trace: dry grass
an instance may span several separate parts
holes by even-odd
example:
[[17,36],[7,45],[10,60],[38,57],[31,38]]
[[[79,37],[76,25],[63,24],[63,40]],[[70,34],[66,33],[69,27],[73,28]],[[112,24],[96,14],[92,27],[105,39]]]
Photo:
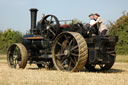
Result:
[[128,63],[122,63],[118,62],[114,64],[113,68],[105,73],[101,72],[88,72],[86,71],[74,73],[66,72],[61,72],[54,70],[38,69],[37,66],[33,65],[31,66],[28,64],[26,68],[27,69],[15,69],[9,68],[5,60],[0,60],[0,85],[128,85]]
[[128,55],[117,55],[116,60],[116,62],[128,62]]
[[6,55],[5,54],[1,54],[3,55],[0,55],[0,60],[5,60],[6,59]]

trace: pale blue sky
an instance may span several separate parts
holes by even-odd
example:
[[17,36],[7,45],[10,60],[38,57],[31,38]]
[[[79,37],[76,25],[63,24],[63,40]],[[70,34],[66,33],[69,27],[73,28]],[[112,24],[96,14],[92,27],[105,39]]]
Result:
[[105,21],[106,24],[109,20],[111,21],[115,21],[121,16],[123,11],[126,10],[128,13],[128,0],[0,0],[0,30],[4,30],[8,28],[13,28],[11,29],[17,30],[23,32],[30,29],[30,16],[29,9],[32,8],[38,8],[38,20],[40,20],[43,13],[48,14],[53,14],[57,16],[60,20],[65,19],[78,19],[84,22],[89,22],[89,20],[88,15],[91,13],[99,13],[101,16]]

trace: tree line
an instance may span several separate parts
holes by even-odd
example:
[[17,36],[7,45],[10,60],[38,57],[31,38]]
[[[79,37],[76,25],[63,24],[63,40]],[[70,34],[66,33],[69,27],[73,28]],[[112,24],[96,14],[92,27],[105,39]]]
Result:
[[21,32],[12,30],[10,29],[9,29],[5,31],[0,31],[0,53],[6,53],[7,51],[7,50],[11,44],[16,43],[20,43],[22,39],[22,35],[23,36]]
[[121,17],[118,18],[120,19],[115,20],[117,21],[112,23],[111,21],[110,23],[108,27],[109,27],[110,31],[109,30],[110,35],[118,36],[119,40],[117,43],[116,48],[117,54],[128,54],[128,12],[126,12],[124,11]]

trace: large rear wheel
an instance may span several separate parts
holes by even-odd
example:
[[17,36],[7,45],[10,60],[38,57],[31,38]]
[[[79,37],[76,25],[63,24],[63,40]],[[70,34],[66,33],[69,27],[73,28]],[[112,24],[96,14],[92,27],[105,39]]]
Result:
[[53,42],[52,52],[52,56],[53,62],[57,70],[63,71],[67,71],[76,72],[82,70],[87,60],[88,55],[88,51],[87,44],[85,40],[79,33],[73,32],[66,32],[59,34],[56,38],[54,44]]

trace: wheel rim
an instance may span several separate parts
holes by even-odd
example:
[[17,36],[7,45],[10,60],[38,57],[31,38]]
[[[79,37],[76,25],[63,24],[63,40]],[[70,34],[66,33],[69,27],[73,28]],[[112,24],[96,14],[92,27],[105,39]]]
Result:
[[85,66],[85,68],[89,71],[96,71],[95,66],[97,65],[92,65],[87,62]]
[[108,55],[111,59],[109,62],[110,63],[103,64],[99,64],[100,67],[102,71],[107,70],[109,70],[113,65],[115,61],[116,56]]
[[[102,55],[107,58],[109,61],[108,62],[110,63],[103,64],[99,64],[101,71],[108,70],[112,67],[115,61],[116,56],[115,47],[114,46],[116,45],[112,44],[102,43],[101,47],[102,45],[101,49],[102,47],[101,51],[102,53],[102,51],[105,52],[106,52],[106,53]],[[103,46],[109,47],[109,49],[108,49]],[[111,46],[111,50],[110,48]],[[112,51],[112,52],[111,53],[111,51]],[[107,53],[107,52],[108,52],[109,53]]]
[[9,66],[13,68],[25,68],[25,67],[27,63],[27,51],[23,45],[21,44],[13,44],[13,46],[12,44],[8,50],[7,59],[7,61]]
[[115,61],[116,55],[114,54],[110,55],[112,54],[109,54],[107,55],[109,59],[109,63],[103,64],[96,64],[100,67],[98,68],[96,68],[96,65],[90,64],[87,62],[85,66],[87,70],[92,71],[105,71],[110,69],[113,65]]
[[79,70],[83,69],[84,66],[86,62],[88,54],[87,47],[87,45],[84,39],[79,33],[69,32],[67,33],[62,33],[58,36],[60,37],[57,37],[54,43],[52,50],[53,62],[55,66],[58,70],[65,71],[81,71]]

